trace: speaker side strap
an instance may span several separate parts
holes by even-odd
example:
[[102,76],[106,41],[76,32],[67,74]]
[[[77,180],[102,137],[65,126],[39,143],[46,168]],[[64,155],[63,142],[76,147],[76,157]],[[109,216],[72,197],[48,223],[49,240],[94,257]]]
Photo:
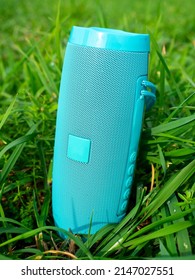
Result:
[[156,88],[154,84],[149,81],[145,80],[142,81],[142,86],[145,88],[141,90],[141,95],[145,98],[146,108],[147,111],[153,106],[156,100],[156,94],[155,96],[156,90]]

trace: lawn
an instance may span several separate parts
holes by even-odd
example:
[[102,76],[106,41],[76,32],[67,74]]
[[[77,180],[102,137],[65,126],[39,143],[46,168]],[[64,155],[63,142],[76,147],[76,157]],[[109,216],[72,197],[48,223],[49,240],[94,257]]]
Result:
[[[123,0],[119,1],[103,0],[32,1],[0,0],[0,146],[0,259],[167,259],[195,259],[195,85],[195,17],[193,0],[184,1],[178,0],[169,1]],[[82,26],[95,26],[112,28],[139,33],[150,33],[151,47],[149,69],[149,78],[157,87],[157,103],[145,116],[138,157],[130,206],[126,217],[117,225],[109,225],[95,234],[84,239],[68,231],[69,240],[62,240],[57,232],[66,232],[54,226],[51,208],[52,164],[56,117],[59,89],[63,59],[70,30],[73,25]]]

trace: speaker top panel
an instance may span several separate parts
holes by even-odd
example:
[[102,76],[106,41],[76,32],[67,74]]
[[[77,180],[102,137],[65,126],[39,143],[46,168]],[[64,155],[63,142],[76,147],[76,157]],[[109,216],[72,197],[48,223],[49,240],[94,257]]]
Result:
[[105,49],[116,50],[136,52],[150,52],[150,40],[148,34],[144,34],[132,33],[119,30],[106,28],[90,27],[89,28],[85,27],[81,27],[73,26],[69,39],[69,43],[85,46],[101,48]]

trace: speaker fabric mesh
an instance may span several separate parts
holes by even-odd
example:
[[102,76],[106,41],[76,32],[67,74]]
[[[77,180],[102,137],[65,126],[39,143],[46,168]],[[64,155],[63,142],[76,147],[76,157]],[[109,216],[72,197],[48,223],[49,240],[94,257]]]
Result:
[[[121,190],[127,166],[128,154],[131,137],[135,137],[132,130],[131,132],[135,101],[136,82],[139,77],[143,75],[147,75],[148,65],[147,66],[148,53],[140,53],[101,49],[76,45],[68,43],[62,74],[58,107],[55,142],[54,153],[53,182],[52,198],[53,202],[53,212],[55,223],[60,227],[71,230],[76,233],[88,233],[89,223],[92,218],[92,233],[108,223],[118,223],[122,217],[117,215],[117,211],[120,202]],[[73,160],[67,157],[68,143],[69,135],[72,135],[90,140],[90,149],[89,162],[85,163]]]

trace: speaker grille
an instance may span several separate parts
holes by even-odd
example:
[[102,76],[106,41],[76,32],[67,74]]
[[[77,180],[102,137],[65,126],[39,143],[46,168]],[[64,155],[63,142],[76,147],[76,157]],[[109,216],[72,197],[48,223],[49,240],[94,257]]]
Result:
[[[87,232],[88,224],[93,212],[93,230],[95,231],[105,224],[110,223],[118,222],[120,218],[116,214],[118,207],[122,185],[126,167],[130,138],[134,136],[131,134],[132,118],[134,108],[136,87],[136,81],[139,76],[147,74],[147,53],[142,53],[106,50],[90,47],[75,45],[69,43],[67,47],[65,61],[62,74],[57,120],[56,137],[54,155],[53,186],[53,205],[58,204],[58,207],[53,207],[54,217],[58,225],[67,229],[70,228],[74,231],[85,233]],[[88,139],[91,141],[91,147],[89,163],[81,163],[67,158],[67,148],[69,134]]]

